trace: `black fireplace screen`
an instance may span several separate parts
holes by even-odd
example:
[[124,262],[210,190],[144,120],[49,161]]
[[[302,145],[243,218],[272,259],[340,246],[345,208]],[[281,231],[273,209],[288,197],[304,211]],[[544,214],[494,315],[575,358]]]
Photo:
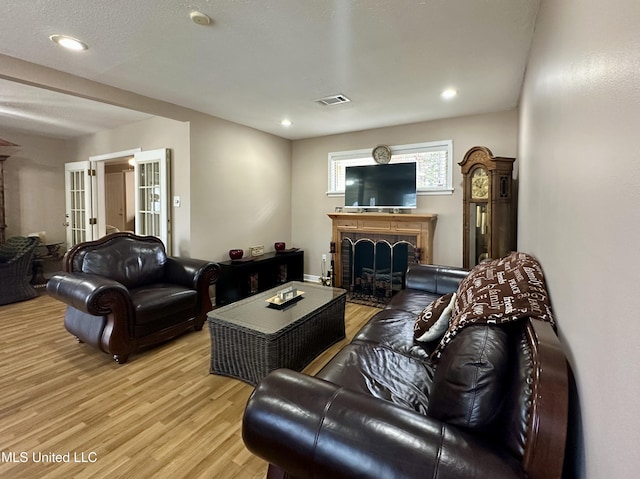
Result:
[[381,302],[386,302],[398,291],[403,287],[405,274],[408,264],[417,261],[416,254],[416,247],[411,240],[415,240],[415,237],[397,235],[391,236],[357,235],[343,236],[341,245],[342,283],[343,287],[348,286],[350,294],[353,298]]

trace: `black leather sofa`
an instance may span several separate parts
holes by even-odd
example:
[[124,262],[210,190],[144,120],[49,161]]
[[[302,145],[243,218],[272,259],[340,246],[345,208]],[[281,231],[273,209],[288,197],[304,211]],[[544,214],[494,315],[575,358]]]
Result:
[[453,339],[436,363],[429,358],[434,345],[414,342],[413,336],[414,322],[420,311],[435,298],[455,290],[468,272],[462,269],[412,264],[406,274],[406,287],[395,296],[387,308],[378,312],[334,358],[314,377],[284,369],[276,370],[262,380],[248,401],[243,420],[243,439],[249,450],[269,462],[268,478],[433,478],[442,479],[561,478],[567,425],[568,375],[566,360],[551,324],[527,317],[510,324],[468,326]]
[[80,341],[112,355],[119,364],[125,363],[132,353],[173,338],[190,329],[201,330],[207,314],[212,308],[208,287],[217,280],[219,269],[218,264],[202,260],[167,256],[164,245],[158,237],[140,236],[127,232],[117,232],[96,240],[77,244],[66,253],[62,262],[63,272],[53,276],[47,284],[47,294],[68,304],[64,320],[65,328]]

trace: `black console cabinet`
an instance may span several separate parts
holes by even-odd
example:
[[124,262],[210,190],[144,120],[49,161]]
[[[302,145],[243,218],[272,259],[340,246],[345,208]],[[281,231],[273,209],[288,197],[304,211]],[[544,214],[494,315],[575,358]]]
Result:
[[276,253],[267,253],[261,256],[234,261],[219,262],[220,272],[216,285],[216,306],[222,306],[272,288],[290,281],[303,281],[304,271],[304,251],[299,251]]

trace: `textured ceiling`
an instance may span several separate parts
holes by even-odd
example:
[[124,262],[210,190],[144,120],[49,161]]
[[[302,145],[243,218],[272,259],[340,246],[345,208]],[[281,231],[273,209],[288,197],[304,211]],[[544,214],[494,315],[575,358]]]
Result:
[[[292,139],[302,138],[509,109],[517,106],[539,0],[161,0],[4,0],[0,20],[0,53],[203,112]],[[93,102],[3,81],[0,85],[0,125],[38,131],[38,117],[47,135],[69,137],[146,116],[114,107],[99,107]],[[89,44],[89,50],[74,54],[63,50],[48,40],[51,34],[69,34]],[[346,94],[352,102],[332,107],[319,106],[312,100],[337,93]],[[193,9],[204,12],[214,20],[208,27],[194,24],[188,16]],[[456,99],[443,102],[440,92],[450,86],[460,91]],[[294,123],[286,129],[279,124],[285,116]],[[60,132],[52,130],[60,122]]]

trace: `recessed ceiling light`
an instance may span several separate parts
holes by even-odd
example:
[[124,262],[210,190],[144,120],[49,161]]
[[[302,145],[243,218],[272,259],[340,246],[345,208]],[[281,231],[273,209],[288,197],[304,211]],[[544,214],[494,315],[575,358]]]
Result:
[[197,11],[191,11],[190,16],[191,20],[196,24],[205,26],[210,24],[212,19],[205,14],[201,12]]
[[75,51],[80,51],[87,50],[88,46],[80,40],[64,35],[50,35],[50,40],[64,48]]
[[453,89],[454,88],[450,88],[445,90],[441,93],[441,97],[444,99],[450,99],[454,98],[457,94],[457,90]]
[[281,121],[281,125],[287,127],[291,126],[292,124],[291,120],[287,119],[284,119]]

